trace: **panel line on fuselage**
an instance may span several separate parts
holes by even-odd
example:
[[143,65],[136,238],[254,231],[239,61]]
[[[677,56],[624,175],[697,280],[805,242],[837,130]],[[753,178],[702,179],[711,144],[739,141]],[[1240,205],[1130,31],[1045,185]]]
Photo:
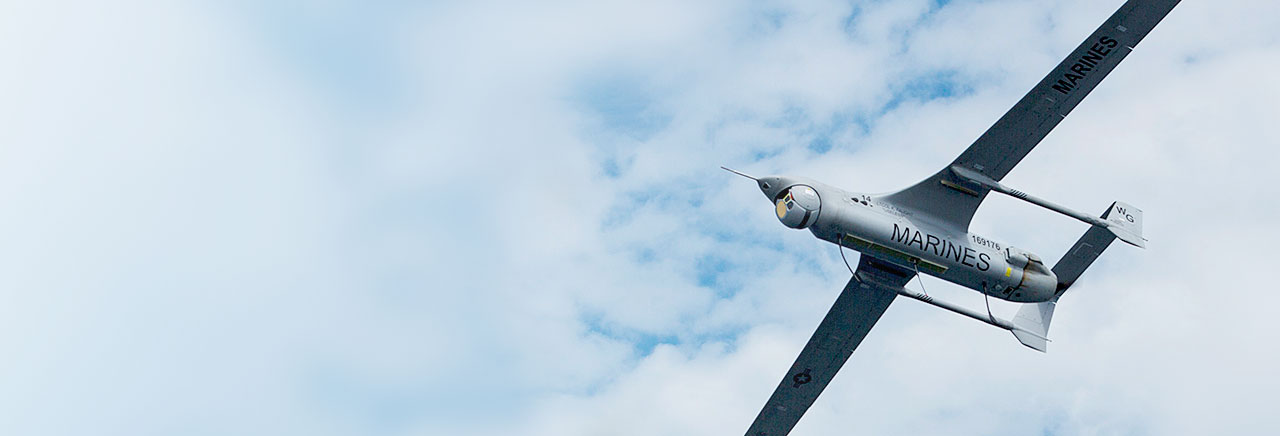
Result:
[[914,265],[917,269],[937,275],[945,273],[948,267],[907,253],[896,249],[869,241],[847,233],[844,236],[844,242],[850,247],[877,258],[899,264],[906,263],[902,266]]

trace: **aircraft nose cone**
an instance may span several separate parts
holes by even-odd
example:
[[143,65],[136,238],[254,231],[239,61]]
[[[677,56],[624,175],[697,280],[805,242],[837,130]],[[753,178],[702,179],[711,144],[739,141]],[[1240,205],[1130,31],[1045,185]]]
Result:
[[757,184],[766,197],[770,199],[771,201],[776,198],[781,191],[786,187],[784,181],[777,177],[766,177],[758,179]]

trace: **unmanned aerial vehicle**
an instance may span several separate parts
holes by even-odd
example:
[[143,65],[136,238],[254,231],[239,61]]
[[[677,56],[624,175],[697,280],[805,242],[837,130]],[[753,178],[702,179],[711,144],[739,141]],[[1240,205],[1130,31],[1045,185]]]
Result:
[[[801,177],[775,176],[757,178],[734,171],[753,180],[773,205],[777,217],[786,227],[809,230],[819,239],[861,252],[856,271],[746,433],[750,436],[782,436],[789,433],[897,296],[906,296],[1010,331],[1022,344],[1042,352],[1047,351],[1047,334],[1056,303],[1086,269],[1116,239],[1143,248],[1141,209],[1115,201],[1100,217],[1077,212],[1004,185],[1000,181],[1133,50],[1136,45],[1178,4],[1179,0],[1129,0],[958,157],[939,172],[904,190],[882,195],[855,193]],[[1088,230],[1051,269],[1035,254],[969,232],[971,217],[993,190],[1091,224]],[[1023,304],[1012,319],[997,318],[989,310],[975,310],[904,288],[907,283],[921,272],[975,290],[986,296]]]

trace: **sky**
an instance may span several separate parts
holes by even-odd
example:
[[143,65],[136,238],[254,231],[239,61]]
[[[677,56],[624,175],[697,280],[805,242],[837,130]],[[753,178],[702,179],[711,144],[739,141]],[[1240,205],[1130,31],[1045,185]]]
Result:
[[[0,300],[0,433],[40,435],[718,435],[744,432],[850,276],[836,247],[779,224],[754,185],[717,168],[805,176],[856,192],[885,193],[907,186],[945,166],[1123,2],[1116,0],[646,1],[449,1],[58,1],[0,3]],[[792,434],[1176,435],[1280,433],[1272,414],[1280,381],[1279,295],[1269,273],[1280,242],[1277,174],[1280,48],[1280,4],[1264,0],[1188,1],[1177,7],[1099,87],[1004,180],[1010,186],[1092,214],[1119,199],[1145,210],[1146,250],[1115,243],[1058,304],[1047,355],[1027,349],[1006,332],[909,300],[895,302]],[[1086,228],[1082,223],[994,195],[975,215],[972,231],[1055,261]],[[930,277],[908,285],[974,307],[984,304],[980,295]],[[1018,306],[994,301],[993,310],[1007,317]]]

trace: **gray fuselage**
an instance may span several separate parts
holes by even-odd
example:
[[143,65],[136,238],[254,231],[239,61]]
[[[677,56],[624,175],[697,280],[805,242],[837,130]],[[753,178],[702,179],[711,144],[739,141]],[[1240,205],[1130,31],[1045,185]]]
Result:
[[[953,229],[938,224],[927,215],[901,207],[876,196],[850,192],[807,179],[788,177],[766,177],[758,180],[761,189],[776,205],[778,217],[787,227],[808,229],[818,238],[909,269],[934,276],[1001,299],[1017,302],[1041,302],[1051,300],[1057,290],[1057,279],[1036,255],[969,232],[965,229]],[[792,207],[792,199],[804,202],[804,222],[786,219],[787,209]],[[812,197],[815,192],[819,206],[814,208],[812,199],[805,202],[804,195]],[[797,188],[796,195],[792,195],[792,187]]]

